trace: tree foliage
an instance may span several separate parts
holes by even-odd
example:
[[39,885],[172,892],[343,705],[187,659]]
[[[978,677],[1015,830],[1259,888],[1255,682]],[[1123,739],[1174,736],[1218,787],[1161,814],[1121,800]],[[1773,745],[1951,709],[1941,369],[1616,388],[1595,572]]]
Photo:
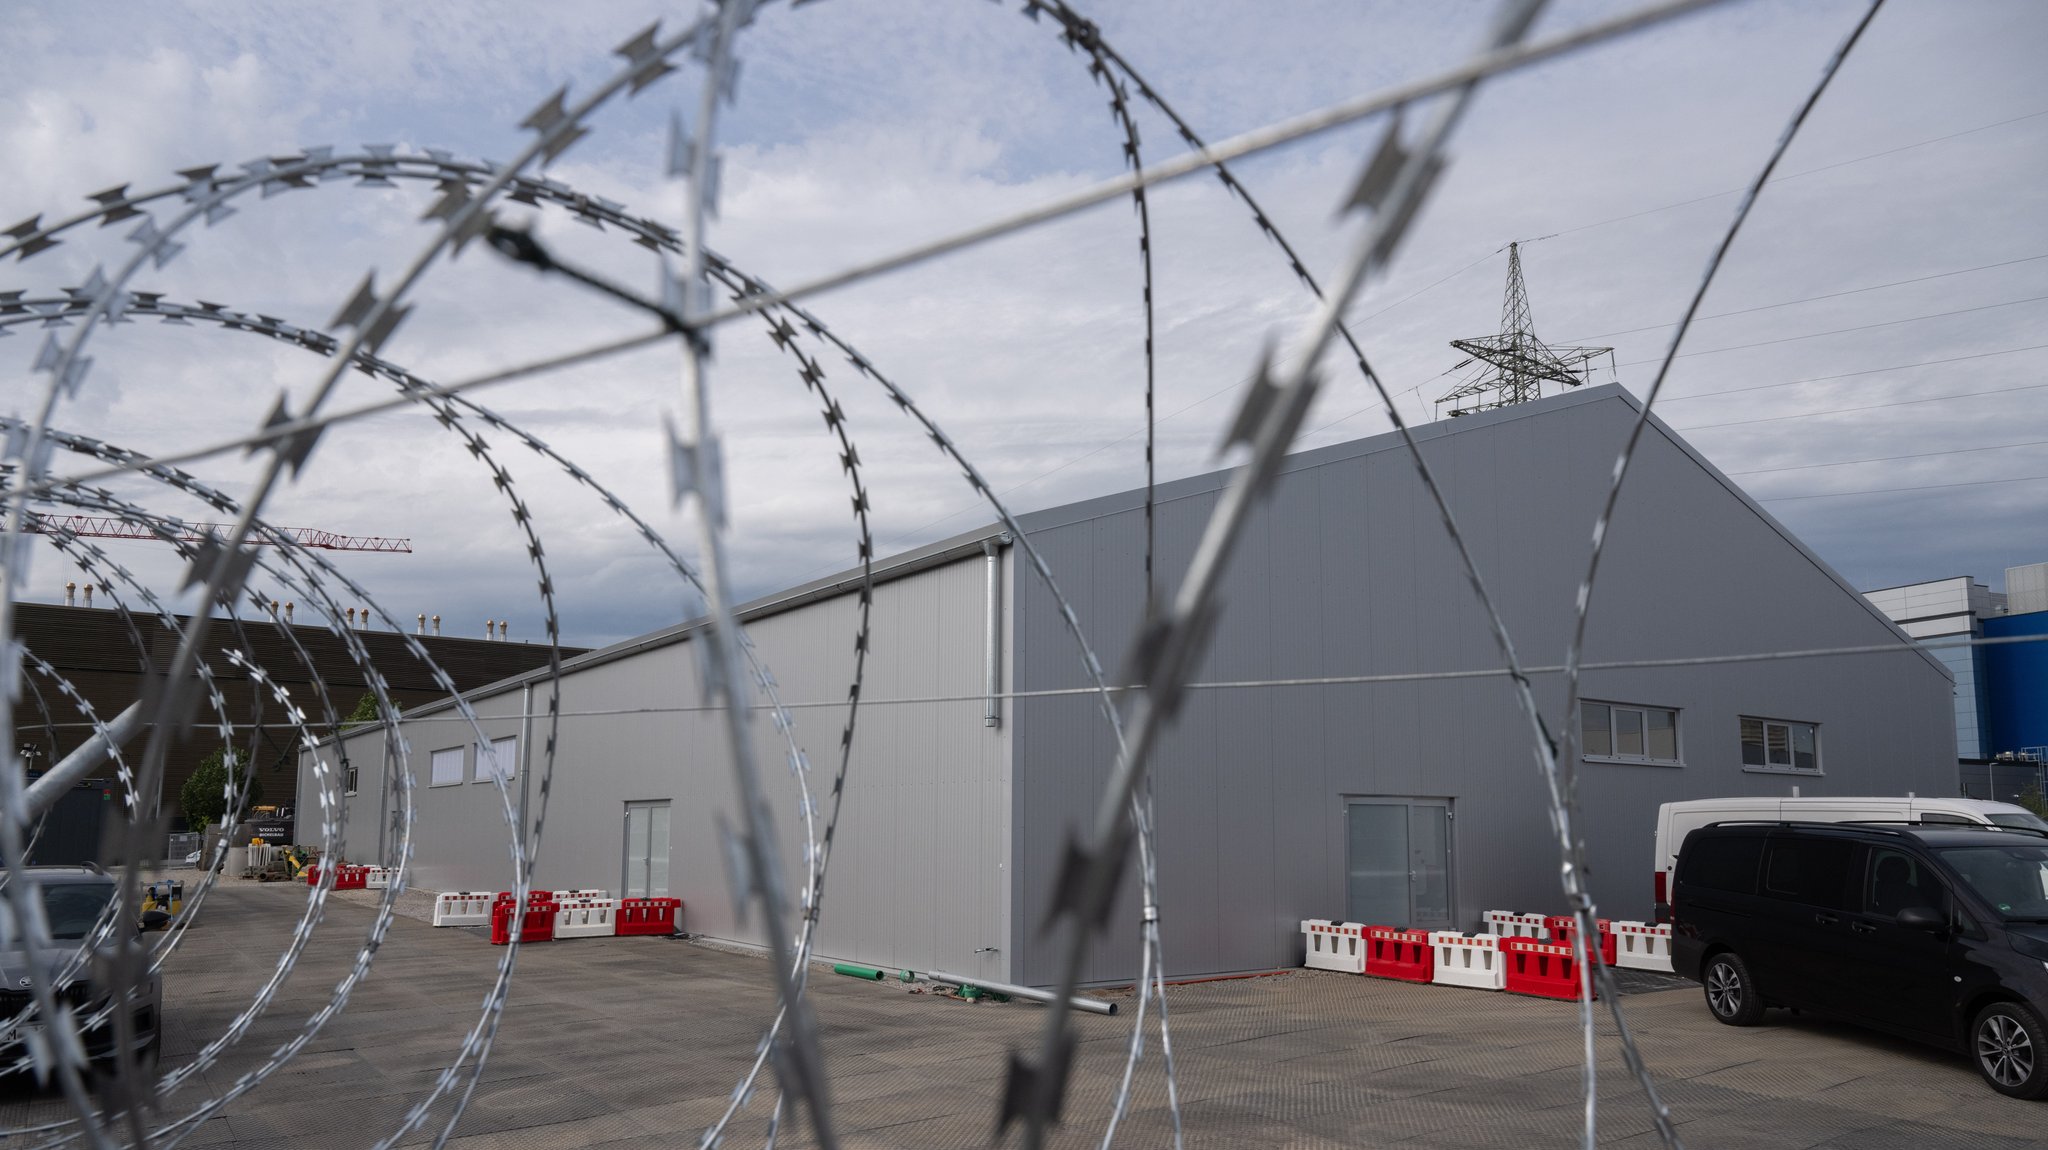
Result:
[[359,698],[352,711],[343,721],[344,726],[378,721],[380,717],[375,692],[366,691]]
[[[226,792],[231,764],[236,762],[225,748],[220,748],[205,757],[180,789],[180,806],[189,826],[195,830],[216,822],[224,822],[228,807]],[[262,799],[261,777],[250,771],[243,779],[244,791],[241,797],[241,809],[245,810]]]

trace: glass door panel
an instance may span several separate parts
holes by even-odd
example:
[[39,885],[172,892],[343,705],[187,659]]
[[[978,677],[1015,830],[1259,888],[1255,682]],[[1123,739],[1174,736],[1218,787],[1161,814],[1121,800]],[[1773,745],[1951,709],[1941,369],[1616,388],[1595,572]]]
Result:
[[1354,802],[1347,807],[1348,845],[1347,920],[1370,925],[1404,925],[1409,917],[1408,874],[1409,867],[1408,820],[1404,804]]

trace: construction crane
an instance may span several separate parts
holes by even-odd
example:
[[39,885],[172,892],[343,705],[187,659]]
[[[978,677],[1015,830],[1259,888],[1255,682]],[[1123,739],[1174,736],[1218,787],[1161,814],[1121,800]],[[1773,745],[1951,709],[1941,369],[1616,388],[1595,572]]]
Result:
[[1500,334],[1451,341],[1451,346],[1471,357],[1453,367],[1453,371],[1479,360],[1487,366],[1437,400],[1438,407],[1453,404],[1447,415],[1454,417],[1537,399],[1546,380],[1572,388],[1589,380],[1592,361],[1605,354],[1611,358],[1612,347],[1551,347],[1536,337],[1519,255],[1519,241],[1508,244],[1509,262]]
[[[147,524],[114,517],[82,515],[43,515],[31,512],[25,519],[23,529],[28,533],[51,534],[61,533],[79,537],[135,540],[199,542],[210,537],[227,537],[233,526],[219,523],[183,523],[168,540]],[[291,544],[320,550],[396,553],[413,553],[409,538],[348,536],[316,529],[282,527],[251,532],[246,542],[257,545]]]

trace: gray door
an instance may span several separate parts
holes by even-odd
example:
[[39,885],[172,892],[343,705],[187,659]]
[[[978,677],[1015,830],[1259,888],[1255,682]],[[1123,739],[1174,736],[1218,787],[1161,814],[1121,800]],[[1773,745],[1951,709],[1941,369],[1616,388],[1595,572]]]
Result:
[[1346,800],[1347,862],[1347,920],[1376,926],[1401,926],[1418,929],[1451,929],[1452,917],[1451,813],[1448,799],[1371,798]]
[[668,896],[669,868],[669,801],[630,801],[625,804],[624,831],[624,860],[621,890],[623,897],[664,897]]

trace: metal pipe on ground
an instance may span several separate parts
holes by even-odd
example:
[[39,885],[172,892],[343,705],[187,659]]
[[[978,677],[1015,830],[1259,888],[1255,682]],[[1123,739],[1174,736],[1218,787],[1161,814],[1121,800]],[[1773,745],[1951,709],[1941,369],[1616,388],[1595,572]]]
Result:
[[[922,976],[932,981],[962,986],[972,986],[987,991],[1049,1004],[1057,1001],[1056,994],[1045,990],[979,978],[969,978],[938,971],[925,971]],[[1099,999],[1076,995],[1069,999],[1070,1006],[1075,1010],[1106,1015],[1115,1015],[1118,1011],[1115,1003]]]

